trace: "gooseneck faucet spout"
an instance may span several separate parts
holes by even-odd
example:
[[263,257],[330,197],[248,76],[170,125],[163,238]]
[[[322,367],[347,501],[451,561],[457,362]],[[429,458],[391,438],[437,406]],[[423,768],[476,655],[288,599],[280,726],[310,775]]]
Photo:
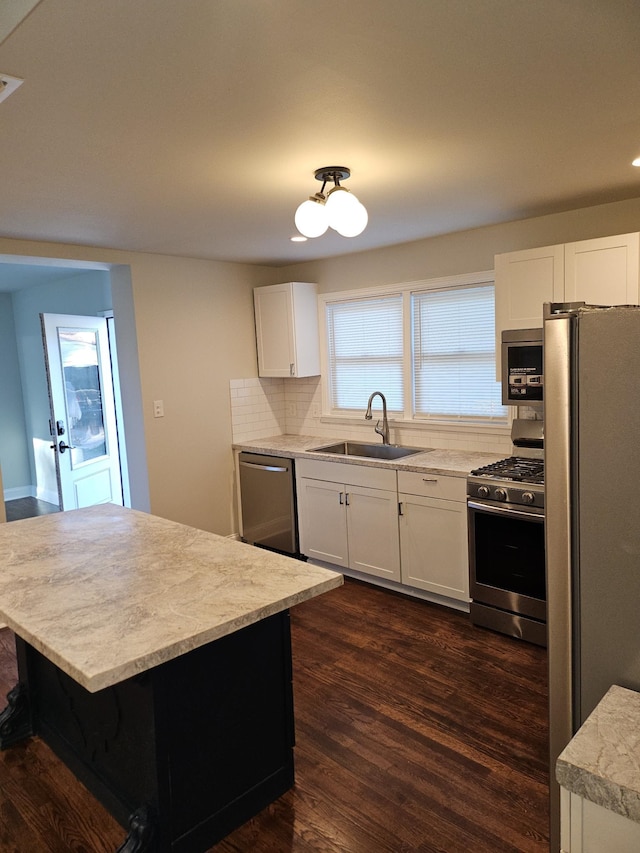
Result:
[[365,419],[370,420],[372,419],[372,402],[375,396],[379,396],[381,398],[383,411],[382,426],[381,428],[379,419],[373,431],[382,436],[383,444],[389,445],[389,426],[387,416],[387,408],[385,396],[382,392],[376,391],[371,394],[368,401],[367,409],[365,415]]

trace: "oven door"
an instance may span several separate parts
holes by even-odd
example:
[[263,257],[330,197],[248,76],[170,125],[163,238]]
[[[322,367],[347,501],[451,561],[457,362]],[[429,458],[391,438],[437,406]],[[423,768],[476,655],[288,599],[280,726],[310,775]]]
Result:
[[470,582],[470,597],[476,602],[546,623],[546,590],[545,567],[544,517],[543,511],[533,508],[528,509],[506,504],[497,505],[469,499],[468,504]]

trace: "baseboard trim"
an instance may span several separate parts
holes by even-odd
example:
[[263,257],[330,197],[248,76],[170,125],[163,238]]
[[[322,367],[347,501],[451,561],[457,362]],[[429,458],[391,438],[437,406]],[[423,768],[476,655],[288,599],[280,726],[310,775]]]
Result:
[[5,502],[28,497],[36,497],[36,489],[32,486],[23,486],[19,487],[15,487],[2,490]]

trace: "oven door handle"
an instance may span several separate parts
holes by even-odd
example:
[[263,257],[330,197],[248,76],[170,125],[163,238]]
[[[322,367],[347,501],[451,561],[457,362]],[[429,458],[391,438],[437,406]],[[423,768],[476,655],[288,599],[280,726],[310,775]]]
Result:
[[497,515],[507,515],[524,519],[531,521],[535,521],[544,522],[544,514],[541,513],[509,508],[502,505],[498,506],[472,501],[467,501],[467,505],[469,509],[477,510]]

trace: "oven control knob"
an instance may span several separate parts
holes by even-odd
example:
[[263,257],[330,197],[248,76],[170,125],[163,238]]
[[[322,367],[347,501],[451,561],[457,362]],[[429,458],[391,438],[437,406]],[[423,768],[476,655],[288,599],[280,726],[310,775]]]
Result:
[[507,493],[505,489],[501,488],[497,488],[494,493],[494,499],[501,501],[506,501],[507,497]]
[[522,500],[524,504],[532,505],[535,501],[535,497],[533,493],[531,492],[524,492],[522,495]]
[[488,498],[490,495],[490,489],[486,486],[483,485],[478,488],[478,492],[477,493],[479,498]]

